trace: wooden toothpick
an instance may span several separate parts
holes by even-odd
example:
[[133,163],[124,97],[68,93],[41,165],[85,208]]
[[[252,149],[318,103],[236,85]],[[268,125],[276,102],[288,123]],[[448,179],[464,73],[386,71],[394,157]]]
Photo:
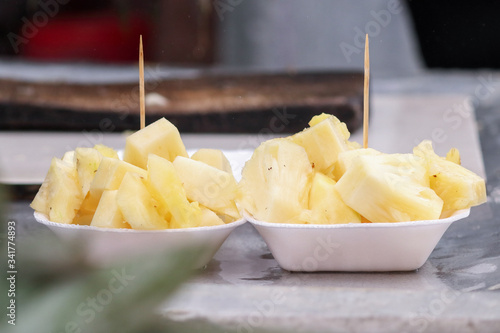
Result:
[[144,77],[144,63],[143,50],[142,35],[140,35],[139,56],[139,76],[140,82],[139,80],[140,96],[140,129],[143,129],[145,126],[145,98]]
[[368,148],[368,138],[369,116],[369,84],[370,74],[369,51],[369,41],[368,34],[366,34],[365,44],[364,75],[364,90],[363,113],[363,148]]

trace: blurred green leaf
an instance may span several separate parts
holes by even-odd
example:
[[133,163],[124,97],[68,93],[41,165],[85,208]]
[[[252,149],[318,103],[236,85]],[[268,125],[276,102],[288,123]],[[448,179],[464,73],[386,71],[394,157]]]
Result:
[[[165,332],[165,326],[161,317],[157,312],[159,304],[165,301],[174,290],[196,272],[192,268],[203,248],[192,248],[173,252],[157,253],[130,259],[126,262],[104,269],[99,269],[85,262],[80,247],[63,243],[55,236],[41,235],[35,239],[25,239],[19,244],[16,258],[18,269],[16,291],[16,326],[9,325],[4,319],[0,324],[0,332],[38,332],[42,333],[75,332],[148,332],[152,329],[156,332]],[[8,281],[4,278],[0,283],[2,290],[8,290]],[[6,258],[2,258],[2,269],[7,272]],[[3,250],[7,247],[4,236],[1,241]]]

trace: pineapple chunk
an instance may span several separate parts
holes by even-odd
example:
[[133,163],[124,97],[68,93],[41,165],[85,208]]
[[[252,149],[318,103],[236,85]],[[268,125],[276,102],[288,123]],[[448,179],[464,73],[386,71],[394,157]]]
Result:
[[89,213],[89,214],[78,211],[75,217],[72,222],[72,224],[83,225],[90,225],[91,222],[93,217],[93,213]]
[[76,148],[74,155],[76,163],[76,167],[79,181],[81,186],[82,192],[83,197],[85,197],[89,191],[91,183],[94,178],[103,156],[101,154],[98,150],[90,148]]
[[161,216],[156,209],[157,203],[152,197],[143,181],[143,177],[135,173],[127,172],[124,177],[116,194],[116,201],[125,221],[134,229],[143,230],[165,229],[169,226],[167,221]]
[[84,199],[81,205],[77,215],[83,216],[84,215],[88,215],[92,216],[95,212],[99,203],[100,199],[100,197],[92,196],[90,191]]
[[215,149],[200,149],[192,155],[191,159],[203,162],[218,169],[232,174],[232,169],[230,164],[228,160],[221,150]]
[[[302,131],[290,137],[292,142],[301,146],[306,150],[309,159],[316,171],[328,174],[334,169],[339,153],[350,149],[348,144],[349,133],[345,124],[341,122],[334,116],[329,116],[317,123],[315,117],[311,121],[313,126]],[[321,119],[325,116],[315,116],[320,117],[317,121]]]
[[123,178],[127,172],[137,173],[146,179],[147,173],[145,170],[123,161],[113,158],[103,157],[91,184],[89,192],[91,197],[89,201],[94,203],[99,200],[104,190],[115,190],[119,188]]
[[[433,150],[431,142],[425,140],[414,148],[414,154],[426,159],[430,182],[430,186],[444,202],[443,210],[458,210],[467,208],[484,203],[487,199],[485,181],[480,177],[471,171],[463,167],[456,163],[438,156]],[[450,153],[455,156],[450,158],[456,161],[456,153]]]
[[116,198],[118,190],[107,190],[102,193],[101,198],[91,221],[90,225],[95,227],[116,228],[131,228],[130,224],[125,222],[122,214],[118,206]]
[[312,183],[309,199],[309,208],[313,213],[314,219],[312,222],[319,224],[331,224],[354,223],[360,223],[361,219],[360,215],[345,204],[340,195],[335,188],[336,182],[330,178],[320,173],[315,173]]
[[69,224],[73,221],[82,203],[83,200],[75,166],[57,158],[53,158],[47,176],[30,206],[37,211],[46,214],[50,221]]
[[326,119],[332,116],[332,115],[324,113],[317,115],[312,117],[308,124],[309,124],[310,127],[312,127],[317,124]]
[[76,164],[75,163],[74,159],[75,153],[75,151],[68,151],[63,155],[62,159],[63,161],[72,165]]
[[461,159],[459,151],[455,148],[451,148],[448,152],[446,156],[446,160],[450,161],[459,165],[461,165]]
[[178,176],[174,165],[169,161],[156,155],[150,154],[148,162],[148,174],[147,185],[150,192],[159,205],[159,211],[164,217],[166,213],[171,214],[171,219],[170,228],[177,228],[196,227],[200,226],[202,218],[202,212],[197,202],[190,203],[186,196],[186,192],[183,187],[182,183]]
[[175,126],[163,117],[143,129],[127,137],[125,147],[123,160],[144,169],[147,167],[148,154],[154,154],[172,161],[178,156],[188,157],[185,147],[181,139],[179,132]]
[[332,176],[334,180],[338,181],[350,166],[352,162],[352,160],[361,155],[378,155],[382,153],[374,149],[370,148],[362,149],[354,149],[339,153],[337,162],[333,171]]
[[93,148],[98,151],[103,155],[101,156],[118,159],[119,158],[117,152],[113,149],[109,147],[102,144],[96,144]]
[[410,157],[411,154],[391,155],[382,154],[380,155],[369,155],[359,156],[353,159],[350,166],[335,186],[345,203],[350,207],[372,222],[393,222],[436,219],[440,217],[443,206],[443,200],[427,185],[429,184],[424,160],[417,157]]
[[202,162],[179,156],[174,160],[173,164],[186,192],[187,198],[192,201],[196,201],[210,209],[218,213],[228,215],[234,218],[239,218],[239,212],[234,201],[236,194],[237,184],[233,175],[229,173],[208,165]]
[[221,218],[215,213],[211,210],[205,207],[201,206],[200,207],[202,215],[199,227],[204,226],[210,226],[225,225],[225,224]]
[[239,184],[238,193],[238,204],[257,219],[265,221],[283,223],[303,223],[300,216],[302,212],[308,208],[308,197],[313,171],[306,152],[304,148],[286,139],[274,139],[262,143],[254,152],[250,160],[246,162],[242,172],[242,179]]
[[38,191],[30,205],[30,207],[36,211],[44,214],[48,216],[49,214],[49,201],[48,203],[49,186],[52,182],[54,177],[54,169],[52,166],[53,162],[52,160],[51,166]]

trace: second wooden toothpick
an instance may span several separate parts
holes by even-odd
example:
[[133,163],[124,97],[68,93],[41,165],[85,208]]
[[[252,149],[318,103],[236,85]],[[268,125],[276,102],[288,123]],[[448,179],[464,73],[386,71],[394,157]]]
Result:
[[366,34],[365,44],[364,75],[364,89],[363,112],[363,148],[368,148],[368,138],[369,116],[369,83],[370,75],[369,52],[369,41],[368,34]]
[[140,36],[139,55],[139,73],[140,79],[139,83],[140,97],[140,129],[143,129],[145,126],[145,98],[144,77],[144,63],[143,50],[142,35]]

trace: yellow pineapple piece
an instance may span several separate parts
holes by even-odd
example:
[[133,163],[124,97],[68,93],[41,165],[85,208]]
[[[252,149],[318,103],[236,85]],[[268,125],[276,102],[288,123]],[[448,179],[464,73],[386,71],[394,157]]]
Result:
[[79,210],[76,215],[72,222],[72,224],[83,225],[90,225],[91,222],[93,217],[93,213],[87,213],[89,214],[83,213]]
[[202,205],[218,213],[228,215],[236,219],[240,216],[234,200],[236,195],[237,184],[233,175],[202,162],[180,156],[174,160],[173,164],[186,192],[187,198],[192,201],[197,201]]
[[150,154],[148,162],[148,173],[147,186],[154,199],[159,203],[158,210],[163,217],[167,213],[171,215],[170,228],[183,228],[200,226],[202,218],[202,212],[197,202],[190,203],[186,196],[186,192],[173,164],[169,161],[156,155]]
[[317,124],[326,119],[332,116],[332,115],[324,113],[322,113],[319,115],[313,116],[309,122],[309,126],[312,127]]
[[448,152],[446,156],[446,160],[450,161],[459,165],[461,165],[461,159],[460,155],[459,150],[455,148],[451,148]]
[[98,205],[100,200],[100,197],[92,196],[90,192],[88,192],[81,205],[77,215],[88,215],[93,216]]
[[347,141],[347,147],[352,150],[355,149],[361,149],[362,147],[358,142],[352,141]]
[[157,203],[152,197],[143,181],[143,177],[135,173],[127,172],[124,177],[116,194],[116,202],[122,214],[124,219],[133,229],[146,230],[165,229],[169,227],[168,222],[160,215],[156,209]]
[[330,178],[320,173],[315,173],[312,184],[309,196],[309,209],[313,212],[314,220],[313,222],[319,224],[332,224],[355,223],[360,223],[361,219],[360,215],[344,203],[340,195],[337,191],[335,187],[336,182]]
[[62,159],[63,161],[72,165],[76,164],[75,163],[75,152],[73,149],[72,151],[68,151],[63,155]]
[[230,163],[226,157],[221,150],[215,149],[200,149],[194,153],[191,157],[191,159],[203,162],[218,169],[232,174],[232,169]]
[[199,225],[200,227],[205,226],[210,226],[225,225],[224,221],[214,212],[206,207],[200,206],[202,217],[201,215],[201,220]]
[[300,214],[308,208],[308,198],[313,172],[310,161],[304,148],[286,139],[274,139],[262,143],[254,152],[250,160],[246,162],[242,172],[242,178],[238,187],[238,204],[257,219],[270,222],[287,223],[302,223]]
[[44,214],[48,216],[49,210],[48,196],[49,190],[49,185],[54,177],[54,169],[51,162],[51,166],[38,191],[30,205],[30,207],[36,211]]
[[112,158],[118,159],[119,158],[117,152],[113,149],[109,147],[102,144],[96,144],[93,148],[101,153],[102,156]]
[[119,208],[117,202],[117,194],[118,190],[107,190],[102,193],[101,198],[92,219],[90,224],[91,226],[109,228],[131,228],[130,224],[124,221],[124,219],[120,209]]
[[334,180],[338,181],[345,172],[350,166],[352,162],[357,156],[366,155],[378,155],[382,153],[374,149],[370,148],[365,148],[367,149],[361,148],[363,149],[354,149],[339,153],[337,162],[334,169],[331,174]]
[[115,190],[119,188],[123,178],[127,172],[132,172],[140,175],[146,179],[147,174],[146,170],[143,169],[123,161],[116,159],[107,157],[103,157],[92,182],[89,190],[91,198],[88,201],[93,203],[98,202],[104,190]]
[[328,174],[334,169],[339,153],[352,149],[348,146],[348,139],[350,135],[345,124],[339,121],[336,117],[332,116],[326,117],[323,115],[318,118],[313,117],[311,121],[314,125],[290,137],[291,141],[303,147],[306,151],[309,159],[315,170],[323,173]]
[[82,190],[83,197],[85,197],[89,191],[90,187],[101,161],[103,156],[101,154],[98,150],[91,148],[76,148],[74,155],[78,177]]
[[57,158],[53,158],[49,170],[43,183],[30,206],[36,211],[46,214],[50,221],[68,224],[72,222],[83,201],[80,186],[77,175],[76,168],[71,164]]
[[346,204],[371,222],[394,222],[439,219],[443,206],[443,200],[427,185],[429,184],[424,160],[410,154],[397,154],[391,155],[381,154],[379,155],[362,155],[353,159],[350,166],[335,186],[337,190]]
[[[443,210],[458,210],[467,208],[484,203],[487,199],[485,181],[480,177],[471,171],[456,163],[457,159],[457,153],[452,152],[449,157],[452,161],[446,159],[438,156],[434,151],[430,141],[425,140],[414,148],[414,154],[425,159],[427,163],[428,174],[430,181],[430,186],[444,202]],[[458,154],[458,161],[460,160]]]
[[172,161],[178,156],[188,157],[185,147],[182,141],[178,130],[174,125],[164,118],[161,118],[143,129],[127,137],[124,153],[124,161],[128,162],[141,168],[146,168],[149,154],[155,154],[168,160]]

